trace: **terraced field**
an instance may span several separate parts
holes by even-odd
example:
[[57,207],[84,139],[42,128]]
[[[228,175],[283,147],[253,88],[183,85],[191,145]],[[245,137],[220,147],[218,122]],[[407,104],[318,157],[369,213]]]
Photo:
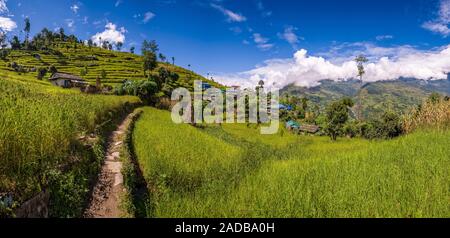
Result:
[[260,135],[256,125],[235,125],[209,126],[201,130],[188,125],[176,125],[172,123],[169,112],[146,108],[134,131],[133,142],[138,160],[148,185],[150,197],[145,214],[149,217],[450,217],[450,157],[450,132],[433,130],[421,131],[390,141],[370,141],[359,139],[340,139],[335,143],[324,137],[295,136],[283,130],[275,135]]
[[[110,51],[96,47],[90,48],[81,44],[77,44],[62,42],[55,45],[46,51],[35,51],[15,50],[4,60],[0,62],[0,72],[4,71],[14,73],[10,65],[14,62],[28,69],[43,67],[55,66],[59,72],[65,72],[80,76],[95,85],[96,78],[101,76],[103,69],[107,75],[106,79],[102,80],[102,83],[114,86],[126,80],[140,80],[145,79],[143,69],[143,58],[138,55],[125,52]],[[192,89],[194,80],[201,80],[208,82],[212,85],[219,86],[218,84],[207,79],[189,70],[167,63],[158,63],[180,76],[179,80],[170,86],[179,87],[183,87]],[[82,75],[81,71],[85,71],[87,75]],[[37,75],[34,71],[28,75]],[[48,73],[47,77],[51,76]]]
[[81,93],[77,90],[67,90],[56,87],[45,81],[39,81],[34,76],[14,73],[0,69],[0,195],[11,197],[12,202],[5,207],[5,203],[0,204],[0,216],[11,213],[11,209],[29,199],[45,189],[52,190],[52,216],[61,217],[80,216],[88,192],[90,180],[96,176],[102,159],[104,137],[102,133],[107,133],[116,120],[141,103],[137,97],[123,96],[87,95]]

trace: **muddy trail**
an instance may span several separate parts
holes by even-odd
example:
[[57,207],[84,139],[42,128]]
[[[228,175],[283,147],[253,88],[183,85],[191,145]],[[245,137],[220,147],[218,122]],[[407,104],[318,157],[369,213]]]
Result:
[[128,115],[111,135],[108,141],[108,145],[104,163],[102,166],[101,171],[98,177],[98,180],[93,189],[91,200],[85,212],[84,217],[89,218],[119,218],[124,216],[125,214],[120,208],[121,202],[121,198],[125,191],[124,182],[122,171],[123,164],[120,159],[126,136],[126,133],[134,117],[136,112],[135,112]]

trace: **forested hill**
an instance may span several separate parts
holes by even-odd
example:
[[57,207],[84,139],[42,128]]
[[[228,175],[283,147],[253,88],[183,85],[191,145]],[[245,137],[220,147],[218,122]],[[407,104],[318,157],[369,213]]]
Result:
[[409,107],[418,105],[425,99],[435,92],[445,95],[450,95],[450,79],[442,80],[428,81],[413,79],[398,79],[399,80],[373,82],[364,84],[362,91],[359,81],[353,80],[337,82],[330,80],[323,80],[319,86],[310,88],[300,87],[290,85],[284,88],[281,93],[285,95],[290,95],[304,97],[315,103],[320,104],[323,108],[332,101],[337,100],[343,97],[350,97],[357,101],[360,91],[362,96],[364,111],[364,116],[373,116],[387,109],[392,109],[401,112],[405,112]]

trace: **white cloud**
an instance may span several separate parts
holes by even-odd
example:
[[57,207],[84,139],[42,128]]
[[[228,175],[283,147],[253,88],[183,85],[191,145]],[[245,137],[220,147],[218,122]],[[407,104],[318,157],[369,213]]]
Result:
[[278,36],[282,39],[286,40],[293,48],[297,48],[297,44],[299,43],[299,39],[301,39],[296,35],[295,31],[298,29],[292,26],[287,26],[284,31],[283,33],[279,33]]
[[450,21],[450,0],[441,0],[440,2],[438,14],[437,19],[423,23],[422,27],[435,33],[441,34],[442,36],[446,37],[450,35],[450,27],[449,29]]
[[124,43],[125,41],[125,35],[123,35],[127,32],[125,28],[123,27],[118,28],[115,24],[111,23],[107,23],[103,32],[98,33],[91,37],[92,41],[98,45],[102,45],[100,44],[104,41],[108,41],[110,43],[115,44],[119,42]]
[[17,24],[12,19],[5,17],[0,17],[0,30],[3,32],[8,32],[13,31],[16,27],[17,29]]
[[262,17],[270,17],[272,15],[272,11],[268,11],[266,10],[264,5],[262,1],[258,1],[256,2],[257,8],[261,13]]
[[0,0],[0,13],[5,13],[9,12],[8,8],[7,7],[7,0]]
[[433,32],[443,35],[445,37],[447,37],[449,34],[450,36],[450,31],[449,27],[445,24],[440,22],[427,22],[423,24],[422,27]]
[[232,22],[243,22],[247,20],[245,16],[241,15],[240,13],[236,13],[219,5],[213,3],[209,4],[215,9],[218,10],[224,14],[228,18],[227,21]]
[[65,22],[68,28],[72,29],[72,27],[73,29],[75,25],[75,21],[72,19],[66,19]]
[[[233,74],[227,74],[216,77],[221,83],[228,85],[238,84],[247,87],[254,87],[260,80],[264,80],[267,86],[271,88],[282,88],[290,84],[294,84],[300,86],[310,87],[319,85],[322,80],[328,79],[338,81],[351,79],[357,77],[357,65],[353,60],[354,56],[346,61],[339,63],[333,63],[333,59],[327,59],[317,56],[309,56],[306,50],[303,49],[296,52],[292,59],[274,59],[265,62],[263,66],[257,67],[249,71]],[[397,55],[393,57],[380,57],[370,62],[365,66],[366,70],[364,81],[369,82],[387,80],[393,80],[403,77],[414,78],[428,80],[446,79],[447,75],[450,71],[450,45],[431,51],[423,51],[411,48],[410,46],[391,48],[374,47],[366,52],[372,58],[383,53],[396,53]]]
[[73,5],[69,8],[76,14],[79,12],[77,11],[81,8],[76,4]]
[[156,16],[155,14],[149,11],[150,12],[146,12],[144,15],[144,17],[143,22],[146,23],[147,23]]
[[88,16],[84,16],[82,20],[82,24],[88,24],[89,22],[89,17]]
[[378,35],[380,36],[376,36],[376,40],[379,41],[387,40],[395,38],[391,35]]
[[269,39],[268,39],[264,37],[260,34],[258,33],[254,33],[253,36],[254,41],[259,49],[265,51],[269,50],[274,47],[274,44],[269,43]]
[[115,4],[115,7],[118,7],[122,2],[122,0],[117,0]]

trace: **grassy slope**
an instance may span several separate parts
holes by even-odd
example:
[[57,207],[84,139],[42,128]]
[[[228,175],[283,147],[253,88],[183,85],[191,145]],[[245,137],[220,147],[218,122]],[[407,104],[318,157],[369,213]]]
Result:
[[[78,206],[82,201],[71,201],[70,193],[86,194],[86,182],[87,170],[93,170],[88,173],[97,174],[94,164],[83,168],[77,166],[94,162],[97,147],[92,149],[84,147],[76,138],[81,135],[93,132],[101,132],[125,111],[127,106],[141,102],[138,98],[125,96],[123,97],[81,94],[78,90],[66,90],[56,87],[45,81],[39,81],[30,75],[20,75],[2,70],[0,74],[0,136],[0,192],[13,193],[13,200],[20,203],[34,195],[49,185],[51,173],[61,179],[60,175],[54,174],[60,172],[63,167],[72,177],[66,177],[59,181],[61,186],[66,183],[74,183],[63,199],[72,206]],[[74,186],[82,186],[77,191]]]
[[[81,70],[87,67],[87,75],[82,77],[95,85],[96,78],[101,75],[102,70],[107,71],[107,78],[102,83],[113,85],[120,83],[125,79],[134,80],[140,80],[144,79],[143,66],[143,61],[142,57],[134,54],[124,52],[110,51],[95,47],[90,48],[78,43],[76,49],[72,43],[59,43],[51,49],[59,51],[61,55],[56,54],[51,51],[14,51],[8,56],[7,60],[0,61],[0,72],[7,73],[13,70],[8,67],[8,63],[15,62],[28,68],[55,66],[59,71],[71,73],[80,76]],[[172,71],[179,74],[180,78],[175,86],[180,86],[188,88],[192,88],[193,80],[201,80],[210,82],[213,85],[219,87],[220,85],[216,84],[193,72],[171,64],[159,63]],[[33,72],[28,74],[35,77],[37,73]],[[37,53],[40,57],[34,57]]]
[[[260,135],[256,128],[243,125],[232,125],[214,126],[201,130],[185,125],[176,125],[171,122],[169,113],[147,107],[142,118],[137,122],[134,134],[137,155],[145,176],[149,182],[153,198],[152,210],[147,215],[158,217],[450,217],[450,210],[448,205],[450,177],[449,170],[450,132],[420,132],[391,141],[377,142],[342,139],[334,143],[323,137],[297,137],[287,133],[281,133],[274,135]],[[195,186],[190,182],[195,180]]]

